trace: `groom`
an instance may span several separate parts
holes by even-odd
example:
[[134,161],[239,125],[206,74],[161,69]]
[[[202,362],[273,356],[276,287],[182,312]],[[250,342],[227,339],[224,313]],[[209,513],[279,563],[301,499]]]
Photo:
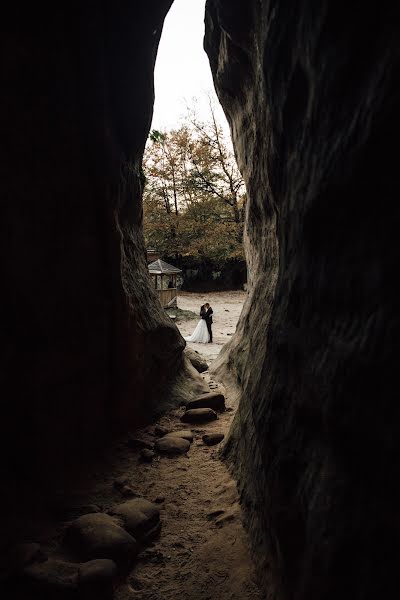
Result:
[[205,311],[204,317],[203,318],[205,319],[210,338],[208,343],[212,343],[212,325],[213,321],[212,317],[213,311],[209,303],[205,303],[204,307]]

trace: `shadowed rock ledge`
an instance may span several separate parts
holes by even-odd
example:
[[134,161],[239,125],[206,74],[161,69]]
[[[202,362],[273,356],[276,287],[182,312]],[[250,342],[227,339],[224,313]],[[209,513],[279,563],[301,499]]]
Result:
[[399,262],[398,161],[390,149],[399,145],[399,73],[398,30],[394,2],[342,7],[335,2],[301,3],[207,0],[205,44],[218,94],[229,121],[237,158],[248,190],[246,249],[249,268],[249,296],[232,342],[223,350],[213,373],[235,382],[241,403],[226,451],[239,483],[267,599],[326,600],[341,598],[375,598],[390,594],[396,583],[397,559],[400,537],[398,518],[399,490],[397,467],[400,456],[398,385],[397,376],[399,325],[395,276]]
[[53,6],[51,11],[24,3],[7,8],[4,18],[3,91],[1,102],[2,157],[0,170],[4,207],[1,223],[2,257],[2,328],[1,369],[2,396],[7,399],[1,426],[1,462],[12,475],[44,472],[50,463],[61,473],[65,462],[80,462],[83,451],[101,446],[114,431],[138,425],[154,410],[160,411],[183,364],[182,353],[185,342],[157,301],[148,279],[142,232],[141,194],[142,190],[141,159],[152,117],[154,63],[164,17],[172,1],[153,0],[146,4],[123,2],[108,11],[102,3],[83,2],[77,11],[61,5]]

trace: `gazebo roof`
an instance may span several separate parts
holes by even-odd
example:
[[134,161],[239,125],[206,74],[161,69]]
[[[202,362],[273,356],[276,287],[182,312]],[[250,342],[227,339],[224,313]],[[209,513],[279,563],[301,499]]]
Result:
[[153,274],[159,275],[164,274],[174,274],[181,273],[181,270],[174,266],[169,264],[162,260],[158,259],[148,265],[149,272]]

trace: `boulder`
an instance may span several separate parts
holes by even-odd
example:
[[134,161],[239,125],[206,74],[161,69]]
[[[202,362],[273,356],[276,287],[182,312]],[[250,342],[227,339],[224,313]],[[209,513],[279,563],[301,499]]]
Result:
[[190,430],[179,430],[177,431],[173,431],[169,433],[165,436],[165,438],[174,437],[176,437],[184,439],[190,442],[191,443],[193,442],[194,436],[193,432]]
[[224,434],[220,433],[212,433],[210,434],[206,434],[202,436],[202,439],[205,445],[212,446],[218,444],[224,439]]
[[216,411],[221,411],[225,410],[225,398],[223,394],[218,392],[210,392],[197,397],[189,402],[186,407],[187,410],[205,408],[210,408]]
[[146,538],[150,537],[159,530],[160,524],[160,515],[159,508],[151,502],[143,498],[136,498],[116,506],[109,512],[113,515],[116,515],[122,522],[125,529],[138,541],[143,542]]
[[154,429],[154,432],[155,436],[160,437],[162,437],[169,433],[169,430],[166,428],[162,426],[158,425],[156,425]]
[[202,423],[209,422],[218,418],[216,412],[210,408],[197,408],[195,409],[189,409],[182,415],[181,420],[182,422],[195,423]]
[[129,448],[136,450],[140,450],[146,448],[151,450],[153,448],[153,444],[151,442],[135,437],[131,437],[127,440],[127,444]]
[[117,567],[114,561],[107,559],[97,559],[81,564],[78,571],[78,588],[80,597],[85,599],[104,600],[112,599],[113,595],[114,585],[117,575]]
[[195,369],[200,373],[202,373],[208,370],[208,365],[204,358],[196,351],[188,347],[186,347],[184,352],[186,356],[189,360]]
[[156,450],[161,454],[172,455],[184,454],[189,450],[190,446],[190,442],[187,440],[180,437],[172,436],[168,435],[158,440],[155,445]]
[[121,527],[115,519],[108,515],[101,513],[85,515],[77,519],[71,524],[67,530],[65,540],[68,545],[81,559],[88,560],[99,558],[107,558],[116,562],[118,566],[126,566],[131,565],[138,552],[138,545],[135,539],[126,531]]

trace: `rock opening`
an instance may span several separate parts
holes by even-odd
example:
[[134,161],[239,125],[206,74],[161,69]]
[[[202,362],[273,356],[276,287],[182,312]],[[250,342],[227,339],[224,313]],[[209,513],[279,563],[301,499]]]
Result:
[[[214,443],[225,435],[225,454],[238,482],[241,500],[265,598],[283,600],[392,597],[397,584],[399,419],[397,395],[398,303],[396,275],[399,229],[397,156],[392,150],[399,138],[398,32],[395,5],[343,7],[327,0],[317,4],[249,1],[207,0],[205,45],[218,94],[229,121],[239,166],[247,184],[248,200],[245,233],[249,271],[249,297],[235,336],[219,358],[212,375],[241,400],[228,436],[229,411],[220,416],[211,406],[175,413],[180,427],[211,428],[195,435],[203,455],[193,453],[200,475],[206,455],[211,476],[223,481],[218,492],[226,507],[203,511],[214,529],[197,556],[200,562],[223,546],[224,527],[233,522],[248,566],[250,562],[243,530],[239,528],[236,492],[220,461],[210,458]],[[79,463],[91,453],[97,455],[117,433],[143,426],[150,414],[202,395],[205,381],[183,358],[184,341],[157,303],[148,278],[141,225],[142,155],[152,116],[154,64],[163,21],[172,0],[148,0],[105,8],[103,4],[84,3],[78,12],[59,4],[44,15],[44,9],[21,4],[7,8],[1,119],[3,141],[0,183],[6,195],[2,223],[2,340],[1,379],[5,402],[0,435],[5,515],[24,505],[38,487],[71,492]],[[106,507],[90,503],[79,516],[70,504],[65,540],[87,551],[72,564],[65,555],[45,561],[40,548],[23,538],[23,519],[11,535],[25,544],[13,550],[6,576],[22,566],[35,588],[50,594],[92,593],[100,579],[109,594],[118,568],[126,569],[139,549],[134,535],[145,538],[157,525],[163,494],[158,488],[151,504],[135,503],[134,477],[117,483]],[[146,446],[143,433],[140,459],[149,471],[156,451],[174,454],[173,460],[184,461],[192,442],[176,434]],[[179,591],[194,600],[207,598],[205,590],[182,585]],[[183,463],[179,482],[171,461],[169,474],[176,485],[190,486]],[[143,593],[143,583],[130,579],[126,594]],[[157,553],[140,548],[153,567],[161,558]],[[141,497],[152,481],[137,483]],[[241,573],[239,555],[232,555],[232,565]],[[253,582],[247,594],[256,599],[258,592]],[[175,494],[192,503],[183,488]],[[200,536],[205,520],[194,522]],[[92,531],[101,522],[101,540]],[[251,580],[249,568],[240,584]]]

